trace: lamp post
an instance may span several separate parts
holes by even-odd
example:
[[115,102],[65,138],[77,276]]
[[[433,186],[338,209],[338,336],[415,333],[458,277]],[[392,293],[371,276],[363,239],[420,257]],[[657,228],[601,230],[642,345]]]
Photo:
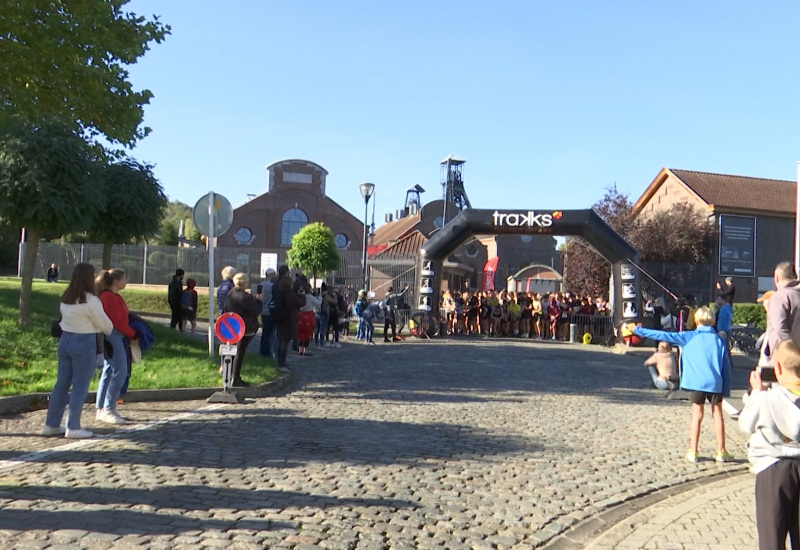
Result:
[[363,245],[363,251],[362,264],[363,274],[364,290],[368,292],[368,277],[367,254],[367,241],[368,233],[367,229],[368,221],[368,204],[374,192],[375,185],[371,183],[363,183],[359,185],[361,194],[365,202],[365,215],[364,222]]

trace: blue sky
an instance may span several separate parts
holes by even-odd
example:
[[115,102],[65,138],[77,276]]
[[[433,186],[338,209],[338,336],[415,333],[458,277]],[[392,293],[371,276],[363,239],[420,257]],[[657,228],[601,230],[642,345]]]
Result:
[[364,214],[358,183],[375,182],[378,226],[386,213],[402,207],[408,186],[424,186],[423,202],[441,198],[439,162],[451,153],[466,159],[464,182],[473,208],[589,208],[612,183],[636,200],[662,167],[794,180],[800,158],[798,92],[800,2],[772,2],[510,1],[409,1],[405,2],[236,0],[227,4],[205,0],[133,0],[126,8],[141,15],[156,14],[172,27],[172,34],[129,70],[136,89],[148,88],[156,95],[145,111],[145,124],[154,131],[132,151],[133,156],[153,164],[169,197],[192,205],[209,190],[224,194],[235,207],[267,189],[266,166],[279,159],[298,158],[314,161],[329,170],[327,194],[359,218]]

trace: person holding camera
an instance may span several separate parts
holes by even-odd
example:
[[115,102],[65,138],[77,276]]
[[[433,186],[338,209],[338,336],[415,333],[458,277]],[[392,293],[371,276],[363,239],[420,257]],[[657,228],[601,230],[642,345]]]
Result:
[[[750,436],[747,446],[749,460],[756,475],[755,488],[756,522],[760,550],[783,550],[786,546],[787,533],[791,535],[791,549],[800,547],[800,522],[798,514],[798,503],[800,499],[800,348],[788,339],[779,343],[773,355],[773,369],[758,368],[750,374],[751,395],[739,417],[739,428]],[[777,382],[767,388],[764,383],[767,373],[773,373]]]
[[[393,287],[389,287],[384,299],[386,310],[384,322],[384,342],[397,342],[403,340],[396,335],[396,316],[398,299],[404,295],[408,291],[409,285],[405,284],[403,291],[399,293],[394,292]],[[392,339],[389,341],[389,329],[391,326]]]

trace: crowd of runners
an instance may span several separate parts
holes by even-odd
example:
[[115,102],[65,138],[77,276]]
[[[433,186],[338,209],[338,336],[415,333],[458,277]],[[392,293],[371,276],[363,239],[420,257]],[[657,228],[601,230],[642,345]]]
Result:
[[567,340],[569,336],[569,326],[575,320],[575,316],[612,316],[609,306],[605,299],[575,295],[569,292],[545,293],[502,291],[443,291],[440,298],[440,316],[447,335],[479,335],[493,337],[513,337],[558,340]]

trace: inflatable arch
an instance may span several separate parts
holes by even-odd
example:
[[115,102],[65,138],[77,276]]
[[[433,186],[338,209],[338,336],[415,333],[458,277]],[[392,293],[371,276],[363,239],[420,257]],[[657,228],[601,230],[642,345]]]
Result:
[[468,209],[461,212],[420,248],[418,263],[417,309],[433,313],[438,307],[440,293],[443,260],[470,236],[481,235],[516,234],[574,236],[582,237],[601,255],[612,264],[612,276],[614,284],[614,312],[615,324],[622,321],[636,322],[641,319],[642,305],[640,274],[634,264],[638,261],[638,252],[623,238],[610,227],[592,210],[494,210]]

